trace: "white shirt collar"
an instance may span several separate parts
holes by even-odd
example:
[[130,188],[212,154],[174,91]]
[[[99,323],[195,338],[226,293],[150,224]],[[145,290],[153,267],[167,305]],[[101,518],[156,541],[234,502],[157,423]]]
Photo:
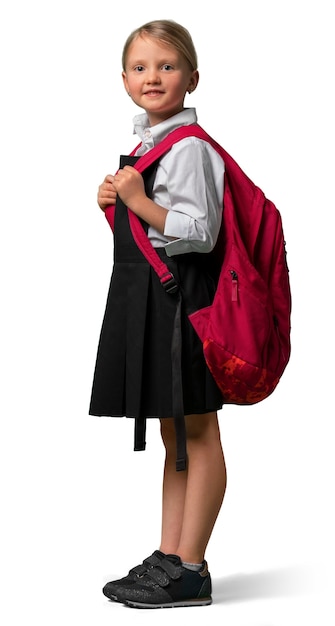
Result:
[[175,129],[181,126],[197,123],[197,116],[195,108],[186,108],[181,112],[154,126],[150,127],[148,117],[146,113],[140,114],[134,117],[133,121],[134,125],[134,134],[138,135],[142,142],[141,146],[137,152],[137,156],[143,154],[156,145],[168,134]]

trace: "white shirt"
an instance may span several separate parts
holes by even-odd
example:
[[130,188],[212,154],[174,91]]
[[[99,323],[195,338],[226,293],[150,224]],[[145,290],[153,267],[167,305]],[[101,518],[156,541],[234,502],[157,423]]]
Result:
[[[168,256],[190,252],[210,252],[215,245],[221,224],[223,204],[224,164],[222,159],[212,146],[207,142],[194,137],[189,137],[179,141],[160,159],[153,187],[152,198],[154,202],[168,210],[163,235],[149,226],[148,235],[153,247],[164,247]],[[157,144],[169,133],[176,128],[198,122],[195,108],[189,108],[150,128],[146,113],[138,115],[134,118],[134,132],[141,138],[142,144],[136,153],[137,157],[144,154]]]

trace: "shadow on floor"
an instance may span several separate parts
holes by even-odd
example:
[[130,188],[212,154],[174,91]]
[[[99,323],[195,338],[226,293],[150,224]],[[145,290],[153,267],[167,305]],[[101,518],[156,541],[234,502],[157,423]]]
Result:
[[247,601],[270,598],[303,595],[312,593],[315,589],[315,573],[306,567],[289,567],[259,572],[247,573],[238,573],[232,576],[213,580],[213,595],[216,603],[230,603]]

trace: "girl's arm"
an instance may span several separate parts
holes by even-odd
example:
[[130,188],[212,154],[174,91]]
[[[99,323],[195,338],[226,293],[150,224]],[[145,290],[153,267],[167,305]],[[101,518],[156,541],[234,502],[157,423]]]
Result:
[[[171,149],[161,160],[157,169],[153,198],[155,202],[169,209],[165,223],[164,236],[167,240],[165,249],[168,256],[190,252],[208,253],[214,248],[220,228],[222,219],[224,180],[224,163],[220,155],[206,142],[193,137],[189,137],[175,144]],[[154,233],[149,232],[150,237],[154,238]]]

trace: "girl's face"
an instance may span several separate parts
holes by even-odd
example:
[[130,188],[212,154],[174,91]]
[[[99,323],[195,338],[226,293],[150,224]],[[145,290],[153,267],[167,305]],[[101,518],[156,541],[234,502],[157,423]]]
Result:
[[196,88],[199,77],[197,70],[193,71],[182,55],[173,47],[148,36],[139,36],[132,43],[128,51],[125,70],[122,74],[125,88],[135,103],[146,111],[151,126],[161,122],[183,110],[186,91],[192,91]]

